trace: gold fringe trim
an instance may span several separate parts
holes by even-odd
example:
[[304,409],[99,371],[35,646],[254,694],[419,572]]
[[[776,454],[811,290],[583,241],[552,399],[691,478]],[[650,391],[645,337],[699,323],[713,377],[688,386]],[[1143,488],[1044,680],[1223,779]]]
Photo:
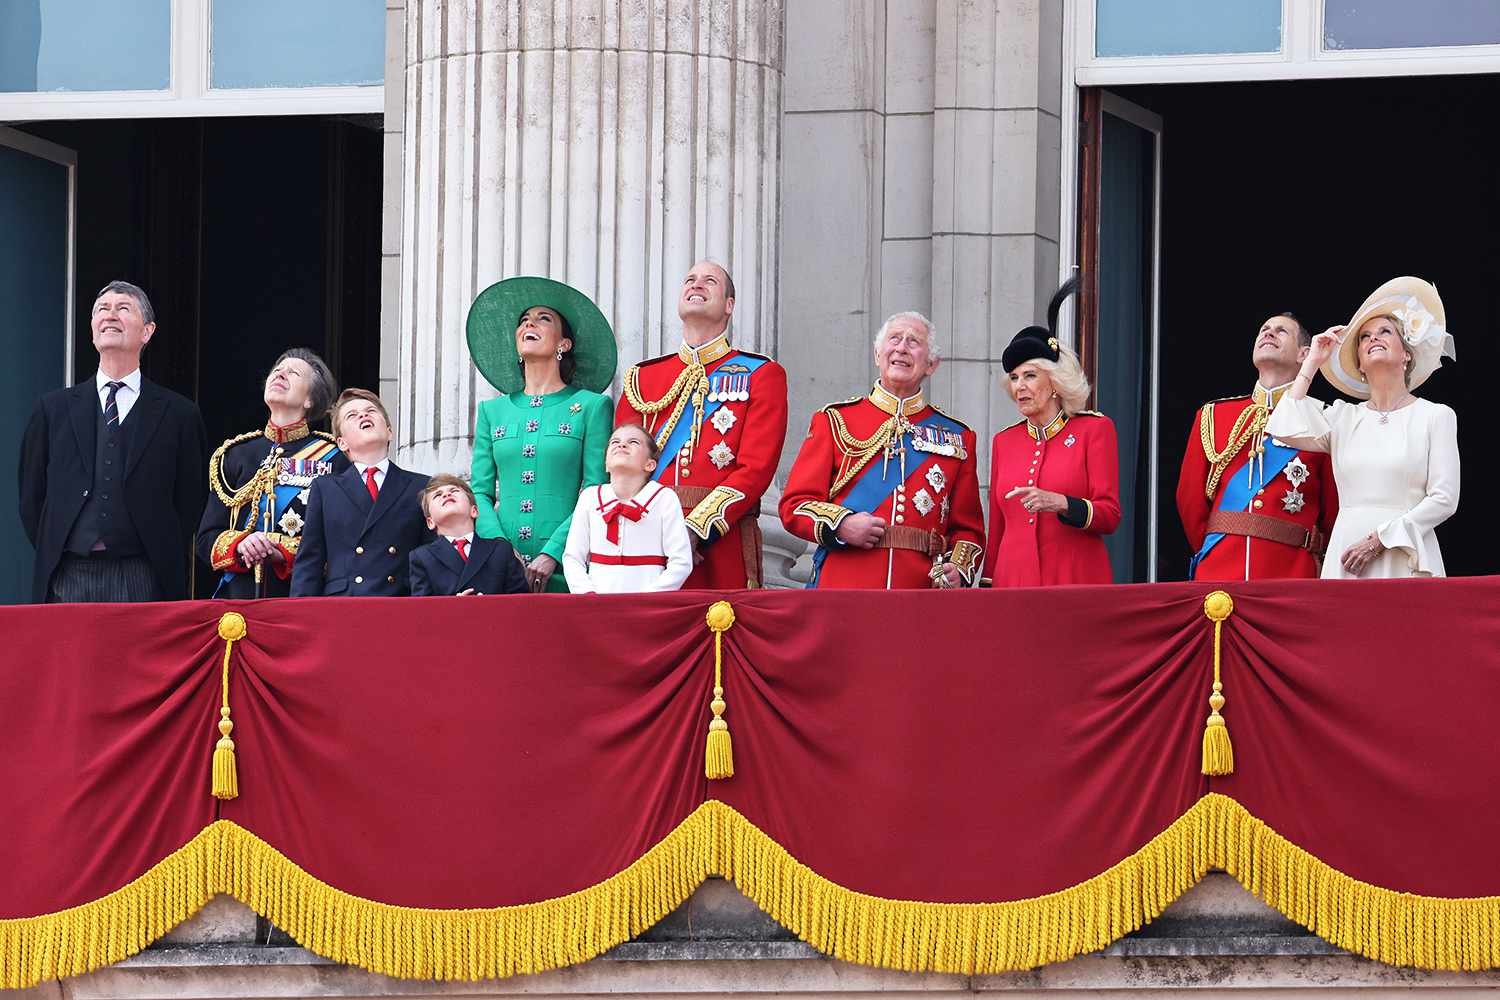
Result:
[[0,988],[15,988],[90,971],[136,953],[223,891],[243,901],[312,951],[332,960],[398,978],[471,981],[540,972],[583,962],[639,934],[678,907],[708,875],[723,874],[772,917],[820,951],[843,960],[905,971],[981,974],[1030,968],[1098,950],[1153,919],[1212,868],[1224,869],[1269,905],[1335,945],[1390,965],[1469,971],[1500,967],[1500,896],[1449,899],[1401,893],[1361,882],[1326,865],[1269,828],[1230,797],[1211,792],[1133,855],[1083,883],[1036,898],[1000,903],[936,903],[885,899],[845,889],[810,870],[733,808],[708,800],[631,866],[598,885],[552,900],[490,909],[439,910],[402,907],[362,899],[320,882],[258,837],[229,821],[218,821],[136,881],[100,900],[45,916],[0,921]]

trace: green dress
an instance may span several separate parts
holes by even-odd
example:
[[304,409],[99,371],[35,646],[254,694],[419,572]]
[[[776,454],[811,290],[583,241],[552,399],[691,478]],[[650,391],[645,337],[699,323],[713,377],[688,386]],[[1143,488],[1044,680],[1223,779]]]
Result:
[[541,553],[552,557],[559,564],[548,585],[548,592],[567,592],[561,565],[572,513],[582,489],[605,482],[604,455],[613,427],[613,407],[609,397],[571,386],[541,397],[519,392],[485,401],[478,407],[470,478],[479,509],[476,533],[486,538],[503,537],[528,561]]

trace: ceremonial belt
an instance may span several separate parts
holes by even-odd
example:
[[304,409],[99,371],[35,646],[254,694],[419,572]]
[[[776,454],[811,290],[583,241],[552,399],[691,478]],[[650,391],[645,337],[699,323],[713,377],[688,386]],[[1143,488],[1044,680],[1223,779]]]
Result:
[[922,528],[899,525],[894,525],[886,528],[885,532],[873,547],[878,548],[912,550],[929,557],[934,557],[947,551],[946,540],[942,534]]
[[[761,507],[758,503],[741,515],[738,522],[742,556],[750,588],[759,588],[762,583],[762,535],[758,520]],[[713,491],[709,488],[695,486],[679,485],[672,488],[679,498],[684,514],[688,514]]]
[[640,555],[614,555],[589,552],[589,563],[594,565],[635,566],[654,566],[665,567],[668,561],[665,556],[644,554]]
[[1326,550],[1328,540],[1326,535],[1316,527],[1306,528],[1298,524],[1271,516],[1249,512],[1220,510],[1210,513],[1207,525],[1207,532],[1248,536],[1309,550],[1321,556]]

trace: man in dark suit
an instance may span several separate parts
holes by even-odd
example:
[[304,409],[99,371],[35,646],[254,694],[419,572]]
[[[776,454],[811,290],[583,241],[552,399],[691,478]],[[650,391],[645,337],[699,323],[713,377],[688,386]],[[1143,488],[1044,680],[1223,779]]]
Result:
[[401,469],[387,457],[393,434],[384,405],[375,393],[362,389],[347,389],[339,396],[332,413],[336,443],[353,465],[341,473],[315,478],[310,488],[302,539],[292,575],[291,596],[404,596],[409,594],[409,554],[432,538],[423,518],[419,497],[427,477]]
[[524,594],[530,592],[524,566],[508,541],[502,538],[481,538],[476,535],[477,503],[469,484],[451,473],[433,476],[421,493],[421,507],[428,528],[436,532],[437,538],[412,552],[410,559],[411,592],[413,596]]
[[206,430],[195,403],[141,376],[140,356],[156,329],[150,300],[138,286],[114,280],[96,296],[90,323],[100,365],[95,378],[46,394],[39,401],[24,433],[19,466],[20,517],[36,553],[32,598],[36,603],[174,600],[187,598],[192,529],[206,499]]

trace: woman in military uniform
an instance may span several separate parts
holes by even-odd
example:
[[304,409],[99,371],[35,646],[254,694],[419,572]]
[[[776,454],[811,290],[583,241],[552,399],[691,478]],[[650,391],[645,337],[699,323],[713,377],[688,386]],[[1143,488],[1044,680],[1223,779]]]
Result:
[[338,391],[331,370],[317,354],[305,348],[292,348],[282,354],[266,378],[263,398],[270,414],[264,427],[227,440],[212,454],[209,466],[210,493],[197,535],[196,547],[199,558],[221,574],[214,597],[242,599],[287,596],[300,540],[308,488],[317,476],[340,472],[349,464],[329,433],[310,430],[309,421],[323,417]]
[[479,504],[478,535],[507,539],[525,563],[528,582],[534,592],[567,592],[559,569],[574,509],[581,489],[605,482],[604,453],[612,428],[612,403],[603,393],[614,378],[617,348],[608,322],[589,297],[564,284],[539,277],[517,277],[494,284],[477,298],[467,320],[468,345],[477,368],[502,395],[478,406],[470,481]]

